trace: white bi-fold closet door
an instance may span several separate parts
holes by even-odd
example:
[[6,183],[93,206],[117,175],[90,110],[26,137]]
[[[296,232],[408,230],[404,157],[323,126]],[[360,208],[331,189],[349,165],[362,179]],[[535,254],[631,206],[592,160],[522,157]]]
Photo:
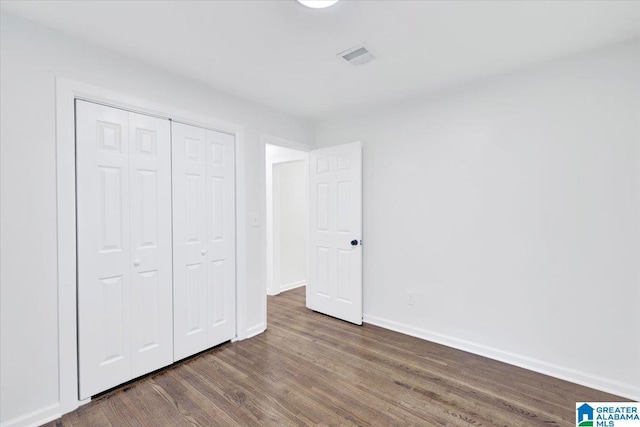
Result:
[[[200,351],[235,337],[235,197],[234,136],[192,127],[157,118],[79,100],[76,104],[76,145],[79,395],[84,399]],[[181,134],[183,128],[203,136],[199,139]]]
[[178,360],[233,338],[235,334],[235,175],[234,136],[174,122],[172,129],[173,169],[174,297],[174,356]]
[[83,399],[173,362],[172,314],[171,190],[170,121],[164,120],[78,100],[76,104],[77,218],[79,373],[80,381],[80,397]]

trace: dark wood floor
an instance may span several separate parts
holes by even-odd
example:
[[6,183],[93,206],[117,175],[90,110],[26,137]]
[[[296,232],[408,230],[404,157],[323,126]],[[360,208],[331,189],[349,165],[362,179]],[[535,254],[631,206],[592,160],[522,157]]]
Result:
[[304,306],[304,287],[268,299],[268,331],[254,338],[221,346],[169,369],[144,378],[105,395],[54,422],[50,426],[151,426],[358,425],[393,426],[400,425],[441,426],[575,426],[575,401],[623,401],[614,396],[481,357],[369,325],[360,327],[309,311]]

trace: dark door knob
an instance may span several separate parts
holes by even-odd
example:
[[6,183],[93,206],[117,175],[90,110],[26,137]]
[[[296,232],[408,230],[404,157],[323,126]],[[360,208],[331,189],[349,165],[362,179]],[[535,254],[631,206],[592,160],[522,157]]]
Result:
[[358,241],[356,240],[352,240],[351,243],[352,246],[356,246],[358,245]]

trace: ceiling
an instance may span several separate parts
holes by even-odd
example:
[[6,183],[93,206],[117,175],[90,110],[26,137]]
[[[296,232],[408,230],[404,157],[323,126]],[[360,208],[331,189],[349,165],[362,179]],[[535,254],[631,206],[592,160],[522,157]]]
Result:
[[[3,1],[0,6],[4,10],[224,91],[292,114],[317,120],[410,97],[469,81],[510,71],[538,62],[634,38],[640,37],[640,1],[365,1],[343,0],[328,9],[316,10],[301,6],[295,0],[223,1]],[[350,65],[335,54],[365,41],[378,58],[362,66]]]

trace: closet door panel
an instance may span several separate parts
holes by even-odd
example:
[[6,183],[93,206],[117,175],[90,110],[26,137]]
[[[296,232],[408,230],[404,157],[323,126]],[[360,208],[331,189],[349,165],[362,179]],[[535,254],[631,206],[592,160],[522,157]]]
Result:
[[131,244],[131,284],[132,300],[131,311],[133,342],[133,377],[139,376],[173,363],[173,355],[172,282],[171,189],[171,134],[170,121],[129,112],[129,129]]
[[77,213],[78,323],[80,398],[83,399],[131,379],[132,371],[131,329],[130,306],[131,299],[129,205],[129,155],[128,112],[82,101],[76,101]]
[[207,327],[207,198],[206,147],[205,130],[195,127],[173,122],[172,127],[173,220],[174,308],[174,360],[178,360],[208,348]]
[[236,316],[235,283],[235,157],[234,136],[219,132],[206,130],[206,151],[208,188],[207,209],[207,226],[208,312],[208,346],[215,346],[236,336],[235,322]]

